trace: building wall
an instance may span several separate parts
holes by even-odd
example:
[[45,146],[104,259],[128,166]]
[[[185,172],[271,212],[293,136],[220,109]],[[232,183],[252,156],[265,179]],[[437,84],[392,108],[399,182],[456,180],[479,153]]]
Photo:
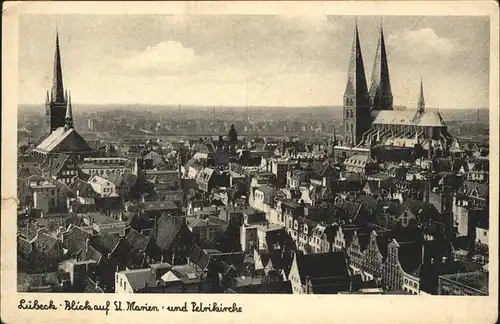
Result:
[[403,286],[403,290],[409,292],[414,295],[415,295],[419,294],[420,290],[420,282],[419,278],[417,278],[406,273],[403,273],[403,279],[404,277]]
[[394,241],[389,243],[386,260],[383,267],[382,280],[382,284],[385,289],[389,291],[402,290],[404,280],[403,275],[403,271],[399,262],[398,253],[398,244]]
[[363,258],[361,266],[361,270],[363,271],[364,275],[369,277],[372,279],[381,280],[382,276],[383,258],[378,248],[378,245],[376,240],[377,234],[373,231],[370,235],[370,240],[367,247],[363,252]]
[[488,295],[487,293],[467,286],[456,281],[440,276],[438,280],[438,295],[460,295],[479,296],[483,296]]
[[107,180],[105,180],[98,183],[97,183],[90,181],[89,182],[94,190],[100,195],[103,196],[108,196],[112,194],[116,194],[116,186],[111,182]]
[[252,227],[247,227],[243,225],[243,226],[240,227],[240,241],[242,248],[243,251],[249,251],[253,248],[258,246],[259,245],[257,233],[257,229]]
[[476,227],[476,239],[475,239],[477,243],[482,244],[488,245],[489,241],[489,231],[490,230],[479,227]]
[[105,176],[111,173],[119,172],[132,171],[131,168],[121,165],[116,164],[118,165],[111,166],[103,163],[101,167],[99,164],[95,164],[97,165],[91,167],[89,166],[83,166],[81,170],[85,173],[91,176],[95,175],[104,176]]
[[453,207],[452,211],[455,225],[457,229],[457,236],[469,236],[469,230],[468,226],[469,220],[469,216],[468,205],[467,200],[457,199],[457,197],[454,197],[453,202]]
[[410,220],[415,220],[416,218],[416,217],[411,211],[409,208],[406,208],[406,209],[397,219],[398,222],[405,227],[407,227],[409,224]]
[[294,258],[289,274],[288,278],[291,284],[292,288],[292,293],[295,294],[302,294],[304,293],[304,289],[301,280],[296,260],[296,258]]
[[98,233],[103,234],[116,234],[121,237],[125,236],[125,232],[126,224],[123,222],[115,222],[117,223],[102,224],[98,224],[94,223],[93,225],[93,229]]
[[201,243],[210,243],[214,242],[215,237],[218,230],[219,230],[219,226],[215,225],[206,225],[208,226],[190,228],[191,231],[199,238]]

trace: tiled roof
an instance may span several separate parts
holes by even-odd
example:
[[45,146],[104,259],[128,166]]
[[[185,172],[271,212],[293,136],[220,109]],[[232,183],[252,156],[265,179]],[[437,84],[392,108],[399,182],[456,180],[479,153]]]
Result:
[[92,234],[89,233],[77,226],[73,226],[68,232],[63,234],[63,245],[68,249],[68,253],[71,257],[75,255],[85,247],[86,240],[91,238]]
[[65,144],[65,151],[74,151],[78,152],[85,151],[93,151],[90,147],[80,135],[73,128],[67,129],[63,127],[59,127],[40,143],[34,150],[38,152],[45,153],[55,152],[59,145],[63,143]]
[[407,198],[401,206],[399,211],[398,216],[402,214],[406,208],[409,208],[412,213],[420,220],[425,220],[429,219],[438,220],[440,219],[440,214],[434,205],[423,201]]
[[129,270],[121,272],[127,279],[131,287],[135,291],[145,287],[145,283],[148,283],[152,287],[156,280],[152,271],[148,268],[144,269]]
[[349,276],[349,272],[347,263],[344,252],[327,252],[329,253],[305,254],[307,255],[300,254],[296,254],[296,258],[298,269],[302,282],[305,283],[307,278],[312,279],[332,277],[336,277]]
[[346,165],[363,167],[367,165],[366,164],[375,162],[370,156],[366,155],[359,155],[357,154],[345,160],[344,163]]
[[130,229],[126,236],[125,237],[126,242],[127,242],[131,249],[131,253],[137,253],[140,251],[145,252],[146,248],[150,241],[150,237],[144,235],[140,233],[133,229]]
[[199,247],[198,244],[194,243],[193,244],[189,253],[190,261],[197,265],[200,269],[205,270],[208,266],[210,262],[210,257],[207,252]]
[[153,160],[153,163],[158,166],[162,166],[166,165],[164,160],[162,156],[156,152],[152,151],[151,151],[142,158],[145,159],[149,159]]
[[87,247],[84,246],[80,252],[78,254],[78,259],[83,260],[92,260],[96,262],[97,263],[99,263],[103,257],[103,254],[98,251],[91,245]]
[[48,163],[47,170],[50,168],[50,171],[52,175],[54,175],[58,173],[63,167],[65,162],[70,158],[70,156],[65,154],[58,154],[56,157],[51,160],[51,163]]
[[122,185],[125,186],[132,187],[136,182],[138,178],[138,176],[127,170],[123,172],[114,171],[107,174],[103,177],[105,178],[111,182],[116,186],[118,187]]
[[83,192],[88,192],[92,194],[92,197],[97,196],[97,194],[94,190],[92,186],[86,181],[83,180],[79,178],[75,178],[73,182],[69,185],[72,191],[75,195],[79,194],[81,196],[85,193]]
[[180,243],[194,242],[194,237],[185,224],[183,219],[175,216],[171,216],[167,214],[163,214],[158,220],[157,225],[158,228],[157,233],[156,242],[159,247],[164,251],[169,251],[176,239],[184,241]]
[[32,252],[33,250],[33,245],[31,242],[20,236],[17,236],[17,252],[22,255],[26,260]]
[[71,198],[75,198],[76,196],[68,185],[61,181],[57,180],[53,182],[58,190],[59,190],[60,194],[66,197]]
[[116,235],[115,235],[103,233],[100,234],[92,237],[91,240],[91,245],[98,250],[98,251],[107,256],[109,253],[113,252],[121,241],[121,238]]
[[37,250],[38,251],[45,254],[51,253],[53,249],[59,241],[57,239],[45,233],[39,233],[35,239],[34,242],[35,246]]
[[420,114],[415,110],[382,110],[377,112],[376,117],[372,124],[386,124],[401,125],[428,126],[439,127],[446,126],[439,112],[431,111],[425,111]]
[[84,289],[84,293],[104,293],[104,290],[99,286],[100,285],[89,278],[86,281],[85,287]]

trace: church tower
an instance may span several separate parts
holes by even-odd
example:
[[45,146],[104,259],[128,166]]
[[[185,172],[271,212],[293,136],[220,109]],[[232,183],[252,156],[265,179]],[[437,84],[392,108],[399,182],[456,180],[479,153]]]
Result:
[[381,23],[378,42],[371,78],[371,84],[369,93],[370,99],[370,110],[393,110],[393,98],[390,81],[386,50],[383,29]]
[[53,72],[52,87],[49,95],[47,91],[46,106],[46,127],[51,133],[59,127],[64,127],[66,122],[67,99],[64,94],[64,90],[62,74],[62,69],[58,33],[56,33],[56,39],[55,52],[53,66]]
[[354,37],[348,69],[348,76],[346,89],[344,95],[343,109],[344,133],[344,140],[346,145],[355,146],[361,141],[363,133],[367,131],[371,126],[371,119],[369,107],[369,99],[366,79],[361,49],[358,32],[357,22],[356,20]]
[[418,113],[420,114],[424,113],[425,109],[425,104],[423,90],[423,82],[421,78],[420,91],[420,93],[417,106]]

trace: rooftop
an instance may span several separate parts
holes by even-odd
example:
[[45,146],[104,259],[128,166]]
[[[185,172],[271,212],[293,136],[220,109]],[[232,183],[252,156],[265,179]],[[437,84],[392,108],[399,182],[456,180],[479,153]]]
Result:
[[100,213],[87,213],[83,214],[76,214],[90,220],[91,219],[97,224],[106,224],[117,223],[121,223],[121,221],[105,215]]
[[402,125],[429,126],[439,127],[446,126],[439,112],[431,111],[426,111],[420,114],[415,110],[380,110],[372,124],[385,124]]
[[483,292],[487,294],[488,292],[489,276],[489,272],[469,272],[467,273],[461,273],[444,275],[440,276],[441,278],[458,283]]

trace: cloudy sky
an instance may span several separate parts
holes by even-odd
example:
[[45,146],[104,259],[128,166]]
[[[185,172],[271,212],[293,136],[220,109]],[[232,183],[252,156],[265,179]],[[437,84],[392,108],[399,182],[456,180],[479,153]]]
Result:
[[[346,79],[349,53],[352,42],[354,17],[343,16],[211,15],[21,15],[19,27],[19,103],[43,104],[46,89],[50,89],[56,25],[59,32],[65,86],[70,89],[74,103],[145,103],[149,104],[254,105],[291,106],[341,105]],[[489,19],[480,17],[401,17],[392,16],[383,18],[390,73],[395,105],[416,106],[421,75],[423,79],[427,106],[438,108],[477,108],[488,107],[489,57]],[[357,17],[367,78],[370,79],[381,17]]]

